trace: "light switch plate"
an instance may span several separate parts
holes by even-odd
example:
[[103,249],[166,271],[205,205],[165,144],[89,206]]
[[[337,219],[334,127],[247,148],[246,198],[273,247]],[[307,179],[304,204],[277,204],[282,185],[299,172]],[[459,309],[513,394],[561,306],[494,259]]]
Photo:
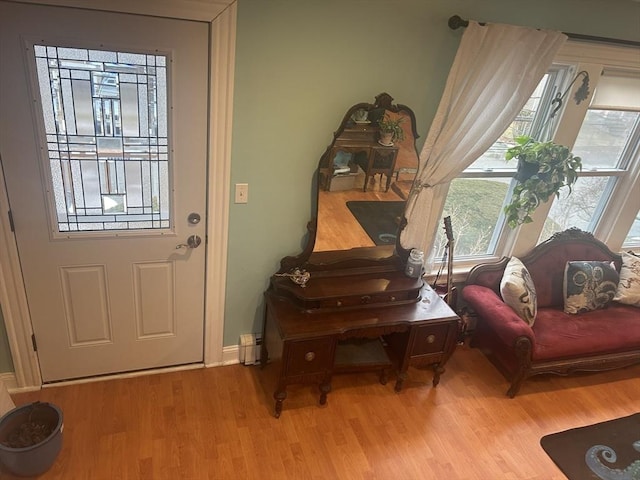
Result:
[[235,203],[248,203],[248,184],[246,183],[239,183],[235,185]]

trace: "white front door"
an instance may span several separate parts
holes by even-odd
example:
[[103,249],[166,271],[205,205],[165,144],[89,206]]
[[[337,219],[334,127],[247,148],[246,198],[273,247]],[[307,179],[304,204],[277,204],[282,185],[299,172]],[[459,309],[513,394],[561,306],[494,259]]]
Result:
[[198,238],[204,243],[206,227],[205,211],[207,135],[208,23],[10,3],[0,1],[0,150],[43,382],[203,361],[204,293],[205,248],[197,243]]

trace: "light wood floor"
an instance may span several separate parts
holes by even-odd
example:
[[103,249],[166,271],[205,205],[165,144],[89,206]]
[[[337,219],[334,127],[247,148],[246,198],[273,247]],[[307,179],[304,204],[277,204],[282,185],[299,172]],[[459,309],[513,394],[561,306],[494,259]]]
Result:
[[[404,201],[392,188],[385,192],[386,178],[376,174],[366,193],[362,189],[362,183],[356,184],[353,189],[342,191],[336,191],[328,192],[323,190],[319,191],[318,228],[314,251],[341,250],[362,247],[374,247],[375,244],[358,222],[346,205],[347,201]],[[365,179],[363,173],[361,180]]]
[[335,376],[326,407],[317,407],[317,390],[310,386],[291,386],[280,420],[273,417],[272,385],[263,385],[263,372],[258,367],[237,365],[61,387],[14,395],[17,405],[36,400],[49,401],[61,407],[65,415],[64,446],[53,468],[40,478],[73,480],[130,479],[372,479],[559,480],[565,478],[539,446],[539,438],[546,434],[635,413],[640,410],[640,367],[568,377],[541,377],[527,381],[516,399],[505,398],[507,383],[477,350],[459,345],[437,389],[432,388],[430,371],[413,369],[400,395],[393,392],[393,381],[380,386],[374,373]]

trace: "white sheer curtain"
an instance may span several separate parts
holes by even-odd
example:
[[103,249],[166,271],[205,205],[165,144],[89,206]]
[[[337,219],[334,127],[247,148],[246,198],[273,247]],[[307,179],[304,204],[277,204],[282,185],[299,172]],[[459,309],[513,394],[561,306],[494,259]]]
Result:
[[556,53],[568,38],[563,33],[508,25],[494,24],[483,26],[471,20],[464,33],[450,72],[440,103],[420,155],[419,167],[414,188],[409,196],[406,210],[408,223],[401,235],[401,244],[405,249],[418,248],[429,254],[440,219],[440,206],[444,203],[449,183],[491,146],[506,129],[520,111],[551,64]]

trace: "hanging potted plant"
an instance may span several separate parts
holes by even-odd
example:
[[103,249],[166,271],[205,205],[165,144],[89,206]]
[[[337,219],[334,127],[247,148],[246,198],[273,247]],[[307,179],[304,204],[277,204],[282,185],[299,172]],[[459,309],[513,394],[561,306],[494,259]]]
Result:
[[567,185],[571,194],[571,186],[575,183],[582,168],[581,158],[572,154],[568,147],[550,142],[538,142],[527,136],[516,137],[517,145],[508,149],[505,156],[507,161],[514,158],[518,159],[518,167],[515,178],[518,182],[514,189],[511,201],[504,209],[508,224],[512,229],[522,224],[532,222],[531,215],[540,204],[547,201],[553,195],[559,196],[559,190]]
[[378,120],[379,132],[380,138],[379,143],[385,146],[392,146],[394,141],[400,141],[404,140],[404,133],[401,124],[404,120],[404,117],[400,117],[395,119],[391,118],[387,113],[383,117]]

